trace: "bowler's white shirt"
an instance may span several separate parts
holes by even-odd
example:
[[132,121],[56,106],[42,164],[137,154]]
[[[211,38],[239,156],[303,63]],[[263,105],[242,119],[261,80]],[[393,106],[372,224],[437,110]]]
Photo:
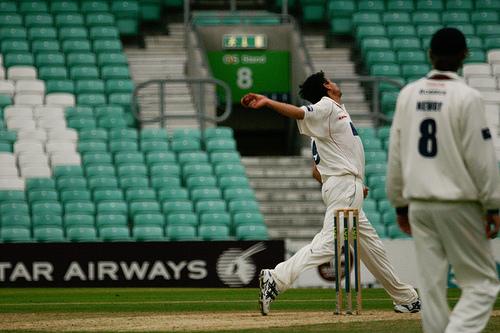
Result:
[[364,180],[364,152],[362,143],[351,121],[351,119],[344,106],[339,104],[331,98],[325,96],[320,101],[315,104],[301,107],[305,112],[304,118],[297,121],[298,126],[300,133],[311,137],[313,148],[313,158],[324,182],[328,176],[353,175]]

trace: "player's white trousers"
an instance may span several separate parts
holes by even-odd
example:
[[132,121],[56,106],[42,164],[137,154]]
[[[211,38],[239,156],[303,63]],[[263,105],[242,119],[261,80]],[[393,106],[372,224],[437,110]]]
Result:
[[[500,286],[490,242],[486,237],[482,210],[478,204],[470,203],[451,203],[417,202],[412,201],[410,205],[410,223],[413,237],[415,241],[418,271],[419,293],[422,299],[422,318],[424,333],[451,333],[482,332],[488,321]],[[456,281],[462,290],[461,297],[451,313],[447,301],[447,280],[449,263],[454,270]]]
[[370,224],[361,208],[363,201],[363,184],[361,180],[351,175],[337,177],[329,177],[322,187],[323,200],[327,207],[322,229],[314,238],[311,243],[303,247],[289,259],[277,265],[271,273],[277,282],[277,287],[280,292],[284,291],[290,287],[300,274],[304,271],[324,263],[332,262],[334,251],[334,239],[333,235],[334,219],[334,211],[339,208],[359,208],[359,236],[360,258],[371,273],[383,286],[394,301],[400,304],[407,304],[415,301],[418,297],[413,287],[407,284],[402,283],[395,274],[393,268],[388,259],[382,243],[374,228]]

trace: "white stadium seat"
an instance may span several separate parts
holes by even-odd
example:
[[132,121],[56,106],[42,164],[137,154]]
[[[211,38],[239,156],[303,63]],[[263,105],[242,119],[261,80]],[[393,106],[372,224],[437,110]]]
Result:
[[492,49],[487,52],[487,57],[488,61],[490,64],[499,63],[500,61],[500,49]]
[[0,80],[0,94],[7,95],[12,97],[14,95],[15,91],[15,86],[13,81],[9,80],[2,80],[4,79]]
[[13,153],[5,152],[0,152],[0,167],[3,167],[16,166],[16,158],[14,154]]
[[27,79],[28,80],[37,78],[37,72],[35,67],[29,66],[13,66],[8,68],[7,73],[7,78],[13,80],[23,80]]
[[34,120],[30,119],[23,118],[19,118],[15,117],[17,118],[8,119],[7,122],[7,128],[12,130],[29,129],[34,129],[36,128],[36,124]]
[[61,106],[66,107],[75,105],[75,97],[73,94],[65,93],[50,93],[46,95],[46,104],[48,105]]
[[14,143],[14,153],[19,154],[27,152],[34,153],[44,153],[44,148],[43,144],[37,141],[33,140],[19,140]]
[[33,111],[31,107],[29,106],[16,106],[10,105],[12,106],[7,106],[4,110],[4,118],[7,119],[14,118],[18,118],[33,119]]
[[0,167],[0,178],[13,177],[18,177],[18,171],[17,167],[7,167],[4,166]]
[[11,177],[9,178],[0,179],[0,190],[24,190],[25,188],[25,183],[24,179]]
[[18,163],[20,168],[28,166],[48,166],[49,164],[49,160],[48,156],[44,153],[36,152],[38,153],[25,153],[19,154],[18,159]]
[[47,141],[47,133],[44,129],[40,128],[36,128],[38,129],[22,129],[18,131],[17,135],[17,139],[20,140],[24,140],[29,139],[41,142],[43,143],[43,142]]
[[484,77],[483,77],[472,76],[467,79],[468,85],[479,90],[493,90],[497,89],[497,81],[495,77],[494,76]]
[[16,81],[15,87],[16,93],[31,94],[39,94],[44,95],[45,93],[45,82],[42,80],[35,79],[37,80],[20,80]]
[[481,95],[486,103],[500,103],[500,91],[496,90],[497,91],[481,91]]
[[19,93],[14,96],[14,104],[19,105],[34,105],[32,106],[39,105],[43,105],[44,101],[44,95],[40,94],[32,94],[34,93],[27,94],[22,93],[24,94]]
[[0,80],[4,80],[5,78],[5,71],[4,66],[3,68],[0,64]]
[[76,144],[73,142],[50,141],[46,143],[45,147],[47,154],[51,155],[58,152],[62,153],[66,152],[67,153],[71,153],[76,152]]
[[37,122],[38,127],[48,130],[55,129],[62,129],[67,127],[66,120],[64,119],[53,119],[39,118]]
[[63,153],[56,153],[52,155],[51,155],[50,159],[51,165],[54,169],[55,166],[66,165],[81,165],[81,158],[80,154],[75,152],[73,153],[69,153],[65,152]]
[[51,177],[52,175],[51,169],[47,166],[29,166],[21,168],[21,176],[24,178],[42,178]]
[[34,117],[37,118],[47,118],[54,119],[58,118],[63,119],[65,118],[64,109],[63,107],[57,106],[50,106],[45,105],[41,106],[36,106],[34,109]]
[[463,67],[463,76],[467,78],[467,77],[472,76],[490,76],[492,73],[491,67],[489,64],[485,63],[475,63],[471,64],[465,64]]
[[70,128],[67,128],[63,129],[53,129],[48,132],[48,139],[52,141],[60,141],[73,142],[77,142],[78,140],[78,134],[76,130]]

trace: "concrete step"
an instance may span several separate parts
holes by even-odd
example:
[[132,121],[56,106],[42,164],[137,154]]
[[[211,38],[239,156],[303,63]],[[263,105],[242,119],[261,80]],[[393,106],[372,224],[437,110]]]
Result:
[[260,203],[260,208],[262,213],[267,214],[284,214],[288,215],[293,214],[309,214],[307,213],[319,214],[324,213],[326,209],[324,203],[315,201],[307,202],[298,201],[292,203],[288,201],[281,202],[277,201],[272,202],[268,202]]
[[291,228],[287,227],[285,228],[269,228],[268,231],[271,239],[288,239],[299,240],[306,239],[310,240],[320,231],[320,227],[316,230],[309,228],[311,227],[295,228]]
[[322,227],[324,218],[324,213],[318,214],[313,213],[309,214],[296,214],[292,215],[274,214],[266,214],[266,222],[269,227],[276,227],[299,226],[308,226],[316,230],[317,227]]
[[280,178],[301,177],[306,178],[311,176],[311,167],[299,167],[291,169],[286,169],[286,170],[279,168],[271,168],[259,166],[251,166],[246,168],[247,174],[248,176],[253,178],[260,177]]
[[283,157],[277,156],[275,157],[272,156],[268,157],[243,157],[242,162],[247,168],[252,165],[263,166],[268,166],[272,167],[275,166],[296,167],[301,165],[304,166],[306,165],[309,166],[311,165],[311,160],[307,158],[301,156],[297,156]]
[[319,186],[320,186],[316,180],[312,179],[282,178],[278,179],[260,178],[251,178],[249,181],[253,188],[257,190],[262,189],[287,189],[291,190],[300,189],[305,189],[318,190]]
[[262,202],[271,201],[287,201],[292,203],[296,201],[321,201],[322,199],[321,190],[313,191],[308,189],[304,190],[297,189],[292,192],[287,190],[283,190],[279,191],[275,190],[270,190],[260,189],[256,194],[257,199]]

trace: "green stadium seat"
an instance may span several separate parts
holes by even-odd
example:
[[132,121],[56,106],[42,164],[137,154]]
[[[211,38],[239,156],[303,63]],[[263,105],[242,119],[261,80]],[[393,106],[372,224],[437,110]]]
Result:
[[97,67],[89,65],[90,66],[80,66],[70,67],[70,78],[74,80],[86,80],[84,79],[90,80],[99,79],[99,71]]
[[98,55],[97,60],[99,66],[115,65],[122,66],[128,65],[128,61],[126,56],[123,52],[119,52],[117,53],[102,53]]
[[34,64],[34,58],[32,54],[28,52],[18,52],[14,53],[9,53],[3,56],[3,63],[4,67],[8,68],[14,66],[33,66]]
[[432,37],[436,31],[443,27],[442,26],[438,24],[422,24],[417,27],[417,35],[421,38]]
[[183,138],[179,139],[175,139],[173,140],[171,145],[174,152],[178,153],[192,151],[200,151],[201,149],[201,144],[199,139],[186,138]]
[[113,242],[118,242],[129,241],[131,240],[130,235],[129,228],[124,226],[123,227],[115,226],[110,227],[106,226],[99,229],[99,236],[102,241]]
[[393,47],[395,51],[406,50],[420,50],[421,48],[421,42],[419,38],[415,37],[397,37],[393,39],[392,40],[392,47]]
[[353,29],[352,19],[347,17],[340,17],[336,18],[332,18],[329,23],[330,31],[333,35],[347,35],[351,33]]
[[110,154],[106,152],[90,152],[83,154],[83,164],[87,167],[93,165],[112,165],[112,159],[111,154]]
[[36,27],[51,27],[53,24],[53,20],[52,15],[45,13],[39,13],[35,14],[29,14],[25,15],[24,20],[24,24],[27,28]]
[[411,77],[422,77],[426,75],[430,70],[431,69],[430,65],[426,64],[405,64],[401,66],[402,75],[407,79]]
[[233,139],[221,139],[215,138],[217,139],[211,139],[206,142],[206,149],[208,153],[212,153],[218,151],[228,151],[228,152],[237,150],[236,149],[236,141]]
[[417,0],[416,5],[416,9],[419,10],[425,10],[441,12],[444,10],[444,2],[441,0]]
[[390,50],[391,48],[391,41],[389,38],[385,37],[369,37],[363,39],[360,44],[361,52],[363,56],[369,51],[378,50]]
[[56,178],[63,176],[83,176],[83,170],[81,166],[79,165],[61,165],[54,168],[53,169],[53,176]]
[[200,200],[195,203],[195,211],[199,214],[207,213],[224,212],[226,211],[226,202],[223,200],[211,199],[213,200]]
[[356,37],[359,41],[363,38],[372,37],[384,37],[388,34],[384,25],[379,24],[377,25],[369,26],[365,25],[359,26],[356,30]]
[[63,223],[62,216],[59,214],[55,214],[57,213],[52,214],[49,212],[45,212],[43,213],[34,213],[32,217],[32,224],[34,228],[37,227],[52,227],[50,226],[58,227],[62,227]]
[[70,40],[65,40],[61,42],[61,47],[64,53],[70,53],[87,52],[91,52],[91,45],[89,41],[85,39],[78,40],[68,39]]
[[401,73],[400,66],[396,64],[376,64],[371,66],[370,70],[370,74],[374,76],[382,76],[397,77],[401,75]]
[[79,11],[78,5],[78,1],[52,1],[50,6],[50,10],[53,14],[66,13],[74,13]]
[[366,11],[383,12],[385,9],[385,5],[384,0],[362,0],[358,2],[358,10],[361,11]]
[[94,191],[93,196],[94,201],[97,203],[108,201],[120,201],[124,200],[124,196],[122,191],[119,189],[98,189]]
[[169,220],[169,216],[173,214],[177,214],[182,213],[184,214],[189,213],[187,214],[193,213],[194,209],[193,208],[193,204],[191,201],[187,200],[174,200],[172,201],[167,201],[163,202],[162,206],[162,210],[165,215],[166,215],[167,219],[168,222]]
[[63,66],[43,66],[38,69],[38,78],[39,78],[46,81],[51,80],[64,80],[68,79],[68,74],[67,69]]
[[394,64],[396,61],[396,53],[390,50],[375,50],[373,51],[368,51],[366,55],[364,60],[367,67],[369,68],[375,64]]
[[410,12],[414,10],[415,9],[414,5],[413,0],[388,0],[387,3],[387,8],[390,12],[391,10],[398,11],[406,11]]
[[411,22],[411,18],[409,13],[404,11],[392,11],[388,12],[384,12],[382,15],[382,22],[389,27],[392,25],[396,25],[407,24]]
[[17,53],[22,52],[20,53],[28,52],[29,50],[29,46],[28,42],[24,40],[19,40],[14,39],[10,40],[6,40],[1,43],[1,47],[0,49],[3,54],[13,53]]
[[205,164],[209,162],[208,155],[206,152],[202,151],[190,151],[188,152],[183,152],[179,153],[178,157],[178,161],[181,166],[183,166],[187,164]]
[[86,22],[87,26],[91,27],[103,26],[110,27],[114,27],[115,25],[115,20],[114,16],[110,13],[102,12],[97,12],[93,13],[90,13],[86,15]]
[[219,177],[224,176],[234,175],[237,176],[246,176],[246,172],[245,168],[242,164],[228,163],[221,163],[217,165],[216,165],[214,169],[215,175]]
[[82,15],[78,13],[61,13],[55,15],[54,18],[55,23],[56,27],[60,28],[65,27],[80,27],[84,26],[84,20]]
[[431,11],[417,11],[412,13],[412,22],[418,26],[424,26],[429,24],[433,25],[437,25],[441,24],[441,17],[440,13]]
[[500,36],[496,35],[498,36],[488,36],[484,38],[484,46],[486,50],[497,49],[499,49],[500,47]]
[[259,212],[242,212],[234,214],[233,219],[233,226],[237,229],[239,226],[244,225],[265,225],[263,215]]
[[211,139],[218,138],[226,138],[224,139],[230,138],[234,138],[234,133],[233,129],[229,127],[219,126],[217,127],[211,127],[204,130],[203,137],[205,141],[207,141]]
[[217,212],[215,213],[204,213],[200,215],[200,226],[205,225],[222,225],[230,227],[231,223],[231,217],[228,213],[224,212]]
[[140,214],[136,214],[133,218],[133,222],[134,226],[149,226],[164,227],[165,223],[164,216],[160,213],[138,213]]
[[195,164],[187,164],[182,167],[182,176],[185,181],[188,177],[195,176],[208,176],[213,174],[213,169],[211,164],[205,163],[197,163]]
[[168,142],[164,141],[142,141],[140,145],[141,147],[141,151],[142,151],[146,154],[150,153],[157,152],[161,153],[166,152],[169,150],[169,146]]
[[200,225],[198,232],[201,239],[206,241],[223,240],[229,240],[230,238],[230,230],[228,226],[224,225]]
[[498,10],[496,11],[500,10],[500,3],[494,0],[476,0],[475,5],[476,9],[481,10],[481,9]]
[[131,188],[126,191],[126,195],[125,196],[126,200],[130,203],[136,201],[152,201],[156,200],[156,193],[153,189],[149,188]]
[[241,225],[236,228],[236,239],[241,240],[265,240],[269,239],[269,238],[266,225],[255,225],[249,224],[251,225]]
[[402,50],[397,52],[397,62],[403,65],[404,64],[409,63],[413,64],[418,63],[426,63],[427,61],[427,57],[426,53],[422,50]]
[[30,203],[40,202],[53,201],[57,201],[58,199],[58,194],[55,190],[39,189],[40,190],[36,189],[28,192],[28,199]]
[[97,153],[98,152],[107,152],[107,146],[105,142],[99,141],[80,141],[78,144],[78,151],[82,154],[93,152]]
[[383,214],[382,215],[382,221],[385,226],[395,225],[397,220],[396,214],[394,210],[390,211],[389,211]]
[[59,41],[55,40],[48,40],[45,39],[41,40],[35,40],[31,42],[31,50],[33,54],[37,54],[49,52],[58,52],[62,49],[61,48]]
[[146,166],[143,164],[127,164],[123,165],[118,165],[117,168],[117,173],[119,177],[134,176],[147,176],[148,172]]
[[47,13],[48,11],[48,7],[47,2],[43,1],[22,1],[19,5],[19,12],[23,14],[36,13]]
[[150,241],[163,241],[165,240],[163,227],[155,226],[134,226],[132,230],[133,238],[137,241],[141,242]]
[[25,28],[23,27],[15,27],[12,26],[8,27],[4,27],[0,28],[0,40],[4,41],[9,39],[26,40],[27,38],[27,32]]
[[21,214],[13,214],[4,216],[0,216],[0,224],[1,228],[10,227],[30,228],[31,226],[31,220],[29,215],[20,213]]
[[106,213],[101,213],[97,214],[96,220],[96,224],[97,228],[110,227],[127,227],[127,218],[125,214],[116,213],[110,212]]
[[23,27],[23,20],[22,16],[14,12],[9,13],[2,11],[0,15],[0,27]]
[[81,12],[84,13],[99,13],[101,12],[106,13],[110,11],[109,2],[106,0],[99,0],[97,1],[83,1],[81,4]]
[[114,160],[116,165],[131,164],[144,164],[144,155],[140,152],[122,152],[116,154]]
[[107,65],[101,67],[101,78],[105,80],[118,79],[130,79],[130,73],[128,67],[129,66],[119,66]]
[[35,58],[35,63],[37,67],[48,66],[65,66],[65,58],[63,53],[59,52],[54,52],[52,53],[41,53],[36,55]]
[[473,0],[447,0],[446,5],[447,10],[463,10],[470,11],[474,8]]
[[37,216],[38,215],[50,214],[62,216],[62,206],[59,202],[55,201],[47,201],[45,202],[36,202],[31,205],[31,213],[33,217]]
[[160,207],[159,203],[155,200],[145,200],[143,201],[135,201],[130,203],[129,206],[129,213],[132,218],[134,218],[134,216],[138,214],[149,213],[159,213],[160,211]]
[[121,189],[125,191],[130,188],[138,187],[140,188],[149,187],[149,178],[146,176],[137,176],[133,175],[131,176],[122,177],[119,179],[120,187]]
[[97,232],[94,226],[77,226],[73,227],[70,227],[66,229],[67,240],[71,242],[94,242],[98,240],[97,236]]
[[64,242],[65,240],[64,233],[62,227],[58,227],[52,226],[49,227],[42,226],[38,227],[34,227],[33,230],[33,239],[38,242]]
[[198,239],[196,235],[196,229],[194,226],[186,225],[179,225],[173,224],[175,225],[167,225],[165,229],[166,234],[168,238],[172,241],[189,241],[196,240]]
[[[119,93],[125,93],[129,94],[133,92],[135,87],[134,83],[132,80],[128,79],[107,79],[106,82],[105,87],[106,93],[110,94]],[[111,96],[110,97],[110,99],[114,99]]]
[[[61,201],[65,204],[72,201],[76,201],[80,202],[82,201],[86,202],[90,201],[91,197],[90,192],[87,190],[66,190],[61,192]],[[65,205],[65,212],[69,212],[68,211]]]
[[16,190],[0,190],[0,203],[9,202],[25,202],[26,200],[25,192],[24,191]]
[[90,103],[80,96],[85,96],[95,94],[104,94],[104,83],[102,80],[88,79],[82,80],[76,80],[75,89],[75,93],[80,97],[80,101],[77,100],[78,103],[84,105],[95,105]]
[[68,177],[59,177],[56,182],[57,184],[57,188],[60,192],[61,191],[65,189],[84,189],[87,187],[87,183],[86,178],[82,177],[74,177],[70,176]]
[[122,128],[118,129],[113,129],[109,131],[109,138],[112,140],[125,139],[135,141],[137,141],[139,137],[136,129],[128,128],[120,129]]
[[409,24],[405,24],[403,25],[392,25],[387,28],[387,36],[391,38],[399,37],[414,36],[416,35],[416,30],[414,26]]
[[243,176],[223,176],[219,178],[219,187],[223,190],[230,188],[248,188],[249,186],[249,182],[247,177]]
[[116,25],[121,35],[129,35],[134,36],[138,34],[139,9],[139,5],[138,1],[128,0],[119,1],[115,0],[111,4],[111,11],[114,13],[116,21]]
[[181,173],[180,167],[178,164],[174,163],[170,163],[166,164],[155,164],[151,166],[149,170],[149,175],[150,173],[151,177],[158,176],[170,176],[179,177]]
[[113,53],[122,52],[123,47],[120,40],[112,39],[105,39],[107,40],[101,39],[103,40],[99,39],[92,42],[94,51],[98,56],[102,53]]
[[96,164],[92,165],[86,166],[86,172],[85,172],[87,177],[100,176],[112,176],[112,177],[116,176],[115,169],[111,164],[105,164],[103,165],[99,164]]
[[234,215],[235,214],[239,212],[259,212],[259,205],[257,201],[256,200],[240,199],[235,199],[237,200],[233,200],[229,201],[228,208],[229,212]]
[[174,175],[170,176],[152,176],[151,179],[151,187],[152,187],[157,190],[162,189],[168,188],[175,189],[181,187],[181,181],[179,177]]
[[217,180],[218,179],[213,176],[191,176],[186,179],[186,185],[190,190],[198,188],[212,188],[217,187]]
[[189,195],[188,191],[184,188],[178,188],[167,187],[163,188],[158,189],[158,199],[162,204],[166,201],[188,200],[189,199]]
[[378,202],[378,210],[383,214],[387,212],[391,211],[394,209],[391,204],[387,199],[383,199]]
[[57,39],[57,31],[55,28],[51,27],[33,27],[28,29],[28,39],[33,40],[44,40]]
[[90,39],[94,40],[99,39],[118,39],[119,37],[119,31],[113,26],[94,26],[89,29],[89,33]]
[[371,12],[367,11],[363,12],[362,11],[358,11],[353,14],[352,18],[354,27],[355,26],[366,25],[381,24],[382,22],[380,14],[377,12]]
[[95,213],[95,205],[89,200],[85,201],[75,201],[65,202],[64,207],[65,213],[70,214],[94,215]]
[[[73,53],[69,53],[67,56],[67,63],[69,67],[81,66],[86,67],[86,66],[93,67],[96,65],[96,55],[91,52],[77,52]],[[76,78],[79,79],[81,78]]]
[[486,56],[485,52],[481,49],[475,48],[469,48],[469,51],[468,56],[465,60],[464,63],[482,63],[486,62]]
[[466,24],[470,23],[471,19],[469,13],[465,11],[446,11],[448,12],[443,12],[442,17],[442,23],[445,25],[462,24]]
[[476,27],[476,33],[478,36],[483,38],[488,36],[492,36],[500,34],[500,23],[486,23],[482,24],[477,24]]
[[191,190],[190,196],[192,201],[196,204],[198,201],[203,200],[217,200],[222,198],[222,193],[220,189],[218,188],[196,188]]
[[97,211],[98,215],[105,214],[122,215],[126,215],[128,212],[128,207],[125,201],[121,201],[115,200],[117,201],[102,201],[97,204]]
[[56,188],[56,184],[54,179],[50,178],[30,178],[26,180],[26,190],[29,191],[37,189],[55,190]]
[[8,13],[13,14],[17,12],[17,5],[16,1],[4,1],[0,2],[0,12],[3,13],[7,14]]
[[168,215],[167,220],[167,225],[186,225],[196,227],[198,224],[198,217],[195,213],[191,212],[184,212],[182,213],[172,213]]
[[30,242],[31,238],[30,229],[25,227],[17,227],[11,226],[13,227],[4,227],[0,229],[0,238],[2,242],[7,243],[23,243]]
[[95,221],[94,222],[94,217],[93,215],[83,214],[74,213],[64,214],[64,226],[65,228],[72,227],[85,227],[92,226],[93,228]]
[[387,170],[387,165],[384,163],[373,163],[375,164],[370,164],[365,166],[365,173],[367,177],[374,175],[385,175]]

